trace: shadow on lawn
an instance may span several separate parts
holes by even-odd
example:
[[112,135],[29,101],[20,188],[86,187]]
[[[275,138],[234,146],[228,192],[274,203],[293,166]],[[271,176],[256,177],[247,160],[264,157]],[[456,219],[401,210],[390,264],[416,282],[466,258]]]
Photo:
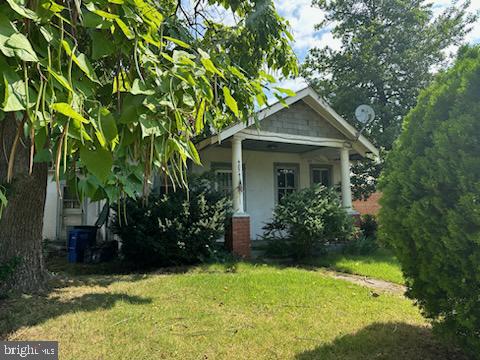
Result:
[[179,274],[188,272],[191,267],[185,266],[145,270],[127,263],[123,262],[118,259],[113,261],[94,264],[82,263],[68,263],[66,257],[62,256],[52,256],[47,259],[46,264],[48,271],[53,275],[50,284],[52,288],[58,288],[76,286],[97,286],[106,287],[117,281],[128,282],[132,282],[139,281],[146,278],[152,274]]
[[129,304],[135,304],[139,305],[151,303],[152,299],[120,293],[89,293],[73,298],[62,298],[61,294],[54,293],[48,297],[37,295],[17,297],[3,300],[0,300],[0,339],[2,339],[23,327],[28,327],[37,325],[43,323],[48,320],[54,318],[70,313],[81,312],[88,312],[98,310],[110,309],[118,302],[125,302]]
[[326,360],[340,359],[345,360],[373,359],[420,360],[466,360],[468,358],[458,350],[452,348],[438,342],[433,336],[429,328],[421,327],[403,323],[377,323],[366,327],[354,334],[345,335],[337,338],[332,343],[320,346],[312,350],[298,354],[294,359],[301,360],[315,360],[319,359]]

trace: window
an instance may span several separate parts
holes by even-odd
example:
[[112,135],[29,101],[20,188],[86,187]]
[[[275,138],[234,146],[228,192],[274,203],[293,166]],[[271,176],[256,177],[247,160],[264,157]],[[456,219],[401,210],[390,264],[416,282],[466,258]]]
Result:
[[231,198],[232,192],[232,172],[231,170],[223,169],[217,169],[216,171],[215,169],[215,174],[217,190],[218,190],[223,193],[226,197]]
[[287,194],[294,192],[298,189],[298,165],[276,165],[275,169],[276,185],[276,200],[279,201]]
[[63,208],[66,209],[79,209],[81,208],[80,203],[76,194],[71,192],[67,186],[64,186],[63,191]]
[[[215,178],[217,190],[221,191],[227,198],[232,199],[233,183],[232,178],[232,174],[231,163],[212,162],[211,167],[215,175]],[[247,210],[246,191],[246,187],[245,183],[246,175],[245,164],[242,168],[243,172],[243,178],[242,182],[243,188],[243,193],[244,209]]]
[[331,186],[331,168],[327,166],[311,166],[311,185],[320,184],[321,184],[328,187]]

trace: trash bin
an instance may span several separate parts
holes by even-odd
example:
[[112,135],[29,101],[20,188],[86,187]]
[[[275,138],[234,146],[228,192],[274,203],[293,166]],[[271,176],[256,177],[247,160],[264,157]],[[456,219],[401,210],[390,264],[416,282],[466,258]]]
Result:
[[88,234],[88,246],[92,247],[96,245],[96,240],[98,227],[96,226],[82,225],[78,225],[80,226],[74,226],[73,229],[76,229],[81,230]]
[[91,234],[88,230],[82,229],[72,228],[68,233],[68,261],[71,263],[83,262],[84,258],[84,253],[86,248],[89,244]]

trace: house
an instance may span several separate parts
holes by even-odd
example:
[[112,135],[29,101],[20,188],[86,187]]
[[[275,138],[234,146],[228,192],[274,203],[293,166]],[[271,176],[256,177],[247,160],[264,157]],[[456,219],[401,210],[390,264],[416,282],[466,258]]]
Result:
[[246,123],[237,123],[206,139],[197,144],[202,164],[193,168],[194,173],[209,170],[214,171],[217,175],[218,186],[232,193],[234,212],[231,225],[231,232],[226,238],[226,243],[230,250],[241,256],[250,256],[250,240],[258,239],[262,234],[264,224],[270,220],[274,206],[285,194],[319,183],[329,186],[339,186],[341,190],[342,205],[353,214],[350,178],[350,162],[365,157],[378,157],[379,153],[372,143],[333,110],[311,87],[307,87],[292,97],[286,99],[287,107],[280,103],[276,103],[260,111],[256,116],[257,121],[253,118]]
[[373,192],[367,199],[363,200],[355,200],[353,203],[353,208],[361,215],[371,215],[375,216],[379,213],[381,206],[380,207],[381,192]]
[[[232,196],[234,211],[230,232],[226,238],[226,243],[230,250],[241,256],[250,256],[250,240],[258,239],[263,233],[262,226],[271,219],[273,206],[286,194],[319,183],[329,186],[340,186],[343,207],[353,213],[350,183],[350,162],[365,157],[378,157],[378,150],[363,136],[337,113],[311,88],[307,87],[292,97],[286,99],[287,107],[280,103],[276,103],[260,111],[246,123],[237,123],[205,139],[197,144],[203,166],[193,166],[192,171],[198,173],[209,171],[215,171],[219,188]],[[94,203],[79,204],[74,197],[68,195],[68,188],[62,200],[57,196],[55,183],[51,182],[48,187],[44,226],[44,237],[65,239],[67,227],[71,225],[88,224],[92,226],[102,206]]]

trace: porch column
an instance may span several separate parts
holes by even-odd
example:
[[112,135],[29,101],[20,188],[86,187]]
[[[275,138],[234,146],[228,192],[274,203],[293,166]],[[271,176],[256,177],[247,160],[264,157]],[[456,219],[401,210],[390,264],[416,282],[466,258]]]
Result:
[[234,213],[231,219],[230,225],[225,237],[225,247],[234,254],[243,258],[249,258],[251,254],[250,227],[250,219],[249,215],[245,213],[244,204],[243,168],[242,153],[242,142],[243,138],[238,136],[234,136],[231,141],[232,143],[232,191],[233,209]]
[[347,209],[347,211],[352,211],[352,196],[351,192],[350,169],[349,150],[346,146],[340,149],[341,176],[341,185],[342,203],[343,207]]
[[237,137],[233,137],[232,140],[232,188],[233,192],[232,196],[233,208],[235,214],[243,214],[244,212],[243,180],[242,157],[242,138]]

